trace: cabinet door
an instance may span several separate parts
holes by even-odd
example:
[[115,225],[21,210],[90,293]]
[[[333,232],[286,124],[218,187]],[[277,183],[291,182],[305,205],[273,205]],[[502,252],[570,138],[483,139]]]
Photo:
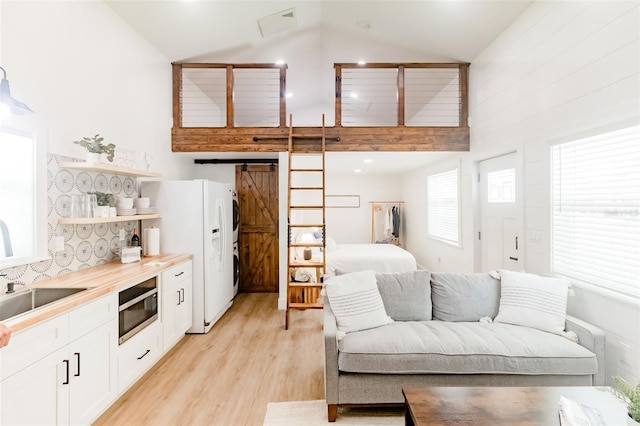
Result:
[[176,328],[175,332],[176,336],[176,342],[182,338],[187,330],[191,328],[192,324],[192,280],[190,278],[180,282],[176,287],[176,289],[180,295],[180,304],[176,307],[177,309],[175,317],[175,322]]
[[0,424],[7,425],[42,425],[69,424],[69,412],[70,366],[68,362],[67,346],[49,355],[17,373],[0,382]]
[[118,331],[116,321],[111,321],[69,344],[69,349],[71,385],[70,390],[70,418],[71,424],[89,424],[99,416],[117,397],[117,371],[116,367]]
[[183,337],[185,333],[192,326],[192,280],[190,275],[186,278],[176,282],[174,281],[167,285],[167,281],[163,281],[162,310],[163,336],[164,351],[168,350]]

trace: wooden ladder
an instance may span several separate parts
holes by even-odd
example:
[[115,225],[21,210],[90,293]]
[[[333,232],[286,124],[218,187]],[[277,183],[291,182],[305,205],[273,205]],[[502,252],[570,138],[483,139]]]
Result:
[[[321,279],[326,267],[325,176],[325,147],[326,139],[324,113],[322,119],[322,130],[320,135],[294,135],[291,114],[289,119],[290,125],[288,143],[289,160],[288,165],[288,246],[287,302],[285,320],[285,330],[288,329],[290,310],[322,309],[321,291],[322,285]],[[319,150],[306,144],[306,148],[297,148],[295,141],[305,140],[320,140]],[[309,279],[304,282],[301,277]],[[321,238],[315,237],[319,234]]]

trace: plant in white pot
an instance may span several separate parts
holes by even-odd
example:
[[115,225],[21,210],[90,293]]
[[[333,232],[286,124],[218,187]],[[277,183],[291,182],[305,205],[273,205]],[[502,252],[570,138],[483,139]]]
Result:
[[[618,397],[627,404],[627,409],[629,417],[637,424],[640,424],[640,383],[634,386],[627,382],[619,376],[615,376],[614,379],[617,385],[615,392]],[[630,425],[635,423],[629,422]]]
[[108,145],[103,144],[104,138],[97,134],[92,137],[84,137],[80,140],[72,142],[83,147],[87,150],[86,162],[100,162],[101,154],[106,154],[109,162],[113,162],[115,151],[115,145],[111,143],[107,144]]

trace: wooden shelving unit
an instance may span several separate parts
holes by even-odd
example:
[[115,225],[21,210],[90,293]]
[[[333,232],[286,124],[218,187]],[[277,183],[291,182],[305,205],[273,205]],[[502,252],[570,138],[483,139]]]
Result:
[[[126,168],[118,166],[102,163],[78,162],[62,162],[58,164],[59,168],[78,170],[98,172],[126,176],[130,176],[140,178],[161,178],[161,174],[159,173]],[[94,218],[59,218],[58,223],[63,225],[74,224],[94,224],[133,221],[153,219],[161,218],[161,214],[147,214],[127,215],[103,218],[104,217]]]
[[79,170],[100,172],[119,175],[147,178],[160,178],[162,174],[158,173],[132,169],[101,163],[77,162],[59,162],[59,167],[67,169],[72,169]]

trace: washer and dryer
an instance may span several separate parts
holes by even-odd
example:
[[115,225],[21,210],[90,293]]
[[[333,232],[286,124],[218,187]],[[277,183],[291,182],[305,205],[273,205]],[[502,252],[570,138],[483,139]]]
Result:
[[234,276],[233,281],[233,293],[234,297],[238,293],[239,285],[239,218],[239,210],[238,195],[236,191],[232,191],[233,228],[233,271]]

